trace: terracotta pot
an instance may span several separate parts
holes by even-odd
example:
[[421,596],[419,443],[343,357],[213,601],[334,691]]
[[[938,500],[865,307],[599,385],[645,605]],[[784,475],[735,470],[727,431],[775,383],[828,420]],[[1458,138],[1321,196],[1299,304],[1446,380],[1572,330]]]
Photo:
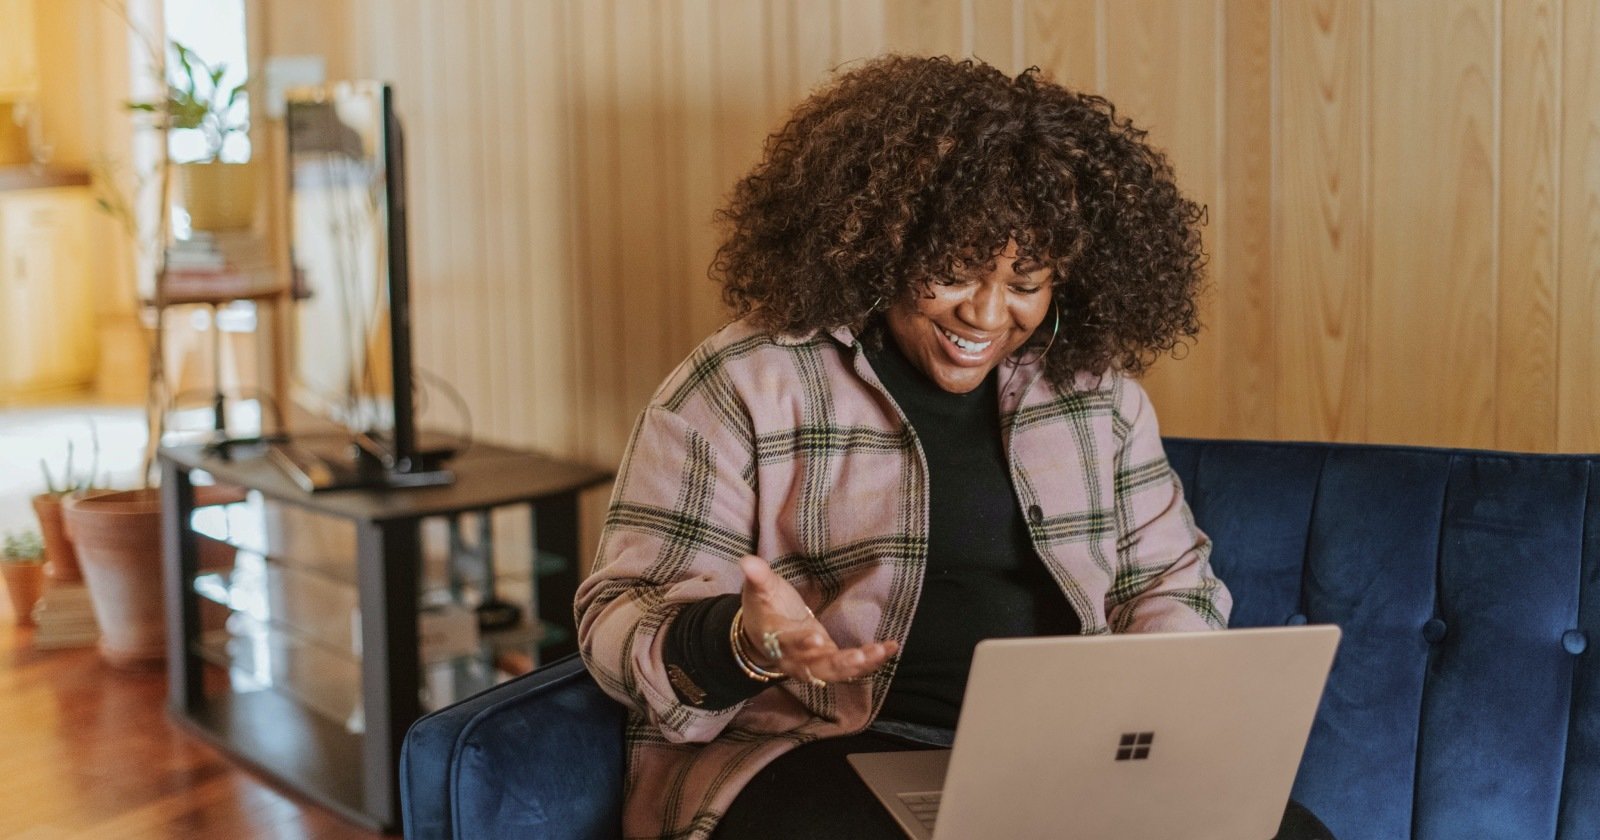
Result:
[[[103,658],[116,667],[137,668],[157,666],[165,660],[165,613],[162,562],[161,498],[158,487],[137,490],[69,496],[63,507],[66,528],[76,548],[101,632],[100,650]],[[214,569],[232,564],[234,551],[231,545],[201,538],[200,544],[201,562]],[[195,488],[197,506],[231,503],[243,499],[243,490],[220,485]]]
[[81,580],[82,576],[74,547],[66,532],[62,516],[62,497],[51,494],[42,494],[33,497],[32,502],[45,546],[48,574],[51,579],[64,582],[75,582]]
[[190,216],[191,227],[196,230],[216,231],[244,229],[252,226],[255,209],[255,187],[256,167],[250,164],[210,162],[181,164],[184,205]]
[[161,559],[160,490],[152,488],[67,498],[63,510],[67,529],[76,548],[101,632],[100,649],[102,658],[114,666],[132,668],[158,666],[165,658],[164,606]]
[[8,594],[13,607],[15,624],[25,626],[33,626],[32,611],[41,594],[44,575],[43,564],[31,562],[0,562],[0,574],[3,574]]

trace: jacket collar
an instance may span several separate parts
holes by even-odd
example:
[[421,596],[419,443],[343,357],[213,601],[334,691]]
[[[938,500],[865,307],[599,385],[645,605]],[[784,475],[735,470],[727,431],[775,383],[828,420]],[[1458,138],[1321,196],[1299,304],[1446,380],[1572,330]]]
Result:
[[[1000,397],[1002,413],[1014,412],[1023,402],[1036,384],[1043,371],[1042,361],[1034,360],[1019,364],[1016,357],[1008,357],[999,365],[1001,381],[1011,387],[1003,388]],[[779,346],[800,346],[815,341],[821,336],[826,336],[839,344],[841,349],[859,352],[858,331],[853,325],[841,325],[826,330],[816,329],[801,333],[791,334],[775,333],[772,338]],[[858,373],[864,360],[856,359]]]

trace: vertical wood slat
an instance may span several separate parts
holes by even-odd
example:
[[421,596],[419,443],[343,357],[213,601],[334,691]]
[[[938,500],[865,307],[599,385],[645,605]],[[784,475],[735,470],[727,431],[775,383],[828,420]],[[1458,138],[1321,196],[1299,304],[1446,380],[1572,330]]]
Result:
[[525,386],[533,403],[534,442],[558,452],[579,452],[579,429],[588,423],[578,396],[582,381],[580,353],[587,325],[579,315],[577,285],[569,279],[578,276],[574,223],[576,203],[575,177],[570,162],[568,141],[574,121],[566,97],[570,88],[569,23],[562,0],[542,0],[542,14],[525,20],[529,89],[536,94],[525,120],[531,151],[528,194],[538,211],[523,220],[533,257],[524,267],[533,287],[524,321],[537,326],[530,364],[536,376]]
[[610,395],[614,407],[608,427],[609,451],[621,452],[636,412],[643,407],[662,377],[661,360],[666,347],[668,300],[675,292],[663,270],[664,238],[659,160],[663,70],[653,37],[656,27],[650,3],[614,8],[615,47],[611,57],[612,97],[618,152],[612,185],[616,212],[609,225],[593,232],[606,248],[618,251],[619,272],[611,277],[618,328],[609,352],[621,361],[620,390]]
[[771,114],[783,110],[793,96],[793,89],[796,85],[794,52],[796,48],[794,5],[790,0],[759,0],[762,25],[761,41],[765,46],[763,57],[766,108]]
[[971,55],[993,65],[1012,76],[1021,70],[1014,58],[1019,51],[1014,41],[1016,30],[1013,19],[1016,14],[1020,13],[1023,0],[968,0],[971,9],[972,31],[969,35],[972,46]]
[[653,48],[660,72],[656,126],[657,136],[653,163],[658,184],[653,212],[660,218],[660,242],[655,281],[665,292],[663,315],[663,346],[685,352],[689,346],[686,332],[693,305],[683,270],[690,238],[690,222],[681,209],[685,192],[689,189],[685,174],[687,154],[682,141],[689,129],[685,111],[686,93],[684,83],[687,62],[683,52],[683,3],[679,0],[652,0],[652,15],[655,19]]
[[[439,189],[428,193],[440,210],[437,227],[444,235],[437,240],[432,273],[433,296],[447,320],[442,340],[440,374],[460,391],[463,398],[481,414],[489,408],[471,378],[472,342],[483,326],[470,316],[471,267],[477,257],[470,244],[472,228],[483,221],[482,213],[476,210],[470,178],[470,138],[459,127],[471,125],[466,70],[474,49],[470,30],[463,24],[459,11],[424,3],[432,13],[432,24],[424,28],[424,38],[432,31],[439,53],[434,69],[440,82],[429,106],[436,128],[430,137],[443,154],[430,155],[429,164]],[[471,332],[451,331],[448,325],[469,325]]]
[[1384,82],[1374,87],[1373,182],[1378,185],[1372,206],[1373,270],[1368,367],[1369,435],[1383,441],[1490,447],[1494,446],[1495,296],[1495,94],[1497,68],[1494,63],[1495,5],[1491,0],[1474,0],[1423,13],[1421,4],[1374,3],[1373,75]]
[[1098,92],[1099,45],[1097,35],[1097,3],[1093,0],[1023,0],[1024,35],[1023,54],[1024,66],[1038,65],[1052,79],[1071,88],[1088,92]]
[[1275,359],[1272,213],[1273,165],[1275,150],[1272,92],[1273,59],[1272,0],[1228,0],[1223,7],[1221,95],[1223,99],[1221,165],[1218,205],[1212,216],[1219,264],[1212,274],[1213,285],[1226,291],[1218,297],[1216,320],[1226,325],[1221,349],[1229,398],[1223,402],[1218,430],[1259,439],[1277,436],[1275,409],[1278,399]]
[[963,52],[963,34],[961,0],[885,0],[885,48],[889,51],[902,53],[958,56]]
[[[1106,56],[1106,95],[1138,126],[1149,131],[1148,142],[1166,152],[1185,195],[1215,212],[1220,184],[1218,178],[1219,28],[1215,3],[1185,3],[1176,5],[1156,0],[1107,4],[1107,31],[1118,34],[1119,45]],[[1242,293],[1222,284],[1202,300],[1201,319],[1209,328],[1187,351],[1182,365],[1157,364],[1146,377],[1146,385],[1168,433],[1201,436],[1219,435],[1224,366],[1223,352],[1228,326],[1215,321],[1220,299]],[[1215,253],[1217,229],[1209,226],[1204,232],[1207,252]],[[1212,272],[1227,272],[1226,264],[1213,259]],[[1166,406],[1182,406],[1180,411],[1165,411]]]
[[1600,8],[1595,3],[1566,0],[1562,30],[1562,81],[1560,170],[1559,286],[1558,447],[1567,451],[1600,451],[1600,49]]
[[579,356],[584,369],[578,386],[586,392],[585,418],[593,418],[584,428],[585,455],[607,459],[622,450],[615,428],[622,412],[624,354],[618,352],[624,339],[620,323],[621,299],[618,289],[621,266],[617,242],[607,241],[606,234],[617,229],[618,200],[616,175],[620,167],[620,138],[616,107],[613,9],[610,5],[570,1],[571,19],[578,28],[573,39],[576,88],[572,99],[577,115],[573,149],[579,207],[576,219],[581,245],[576,257],[575,281],[585,304],[581,314],[588,334]]
[[1504,42],[1502,50],[1501,131],[1498,147],[1501,160],[1499,242],[1496,383],[1496,447],[1524,450],[1548,450],[1556,444],[1557,342],[1556,182],[1559,151],[1559,10],[1554,0],[1528,0],[1504,3],[1501,24]]
[[727,186],[716,178],[715,66],[713,58],[710,21],[712,0],[683,0],[680,10],[682,25],[680,47],[684,66],[678,80],[683,114],[681,184],[676,212],[681,215],[687,243],[678,269],[689,303],[681,344],[690,348],[726,320],[718,294],[706,275],[717,243],[711,218]]
[[785,113],[826,79],[830,70],[839,62],[834,39],[835,27],[833,17],[835,10],[831,4],[812,0],[790,0],[790,30],[794,45],[790,51],[790,85],[788,100],[780,105],[780,110]]
[[761,45],[762,21],[751,5],[737,0],[713,0],[711,12],[714,22],[712,50],[714,55],[713,69],[715,85],[713,107],[715,134],[713,171],[719,206],[740,177],[758,160],[762,141],[768,129],[767,106],[764,84],[756,70],[761,67]]
[[[514,167],[503,153],[503,139],[508,133],[504,110],[493,107],[496,99],[507,98],[504,75],[494,67],[494,49],[478,49],[471,63],[473,124],[480,128],[472,133],[477,142],[473,171],[476,205],[483,210],[484,220],[476,228],[472,247],[478,248],[479,258],[473,282],[477,292],[470,297],[475,322],[481,325],[474,342],[476,359],[473,370],[487,415],[482,422],[484,438],[505,441],[510,429],[509,402],[502,387],[508,367],[494,351],[506,344],[503,317],[510,291],[505,249],[511,244],[503,227],[509,215],[503,203],[503,179],[514,174]],[[478,44],[494,44],[496,29],[504,27],[496,19],[497,0],[473,0],[471,7],[472,35]]]
[[538,280],[533,275],[536,262],[532,242],[536,231],[527,229],[534,193],[531,183],[532,165],[537,158],[536,148],[550,132],[546,129],[533,136],[528,129],[528,117],[537,107],[528,72],[528,59],[518,54],[524,46],[529,48],[527,18],[540,16],[550,6],[547,2],[524,3],[513,0],[497,0],[493,35],[494,57],[502,57],[501,94],[503,101],[519,103],[520,107],[502,109],[500,135],[507,171],[496,173],[502,190],[500,226],[504,256],[504,298],[496,314],[500,321],[502,338],[496,357],[504,359],[495,397],[503,406],[505,423],[500,439],[516,446],[534,445],[541,425],[533,395],[553,393],[541,377],[532,347],[538,336],[550,328],[548,323],[526,319]]
[[872,57],[888,50],[886,33],[887,13],[884,0],[834,0],[833,4],[835,32],[834,38],[838,45],[837,63],[844,63]]
[[1367,41],[1369,4],[1364,0],[1317,0],[1313,3],[1281,2],[1276,5],[1281,40],[1276,64],[1279,76],[1279,114],[1273,126],[1277,135],[1274,231],[1274,353],[1278,391],[1276,402],[1278,433],[1286,437],[1329,440],[1361,440],[1366,429],[1366,369],[1369,233],[1366,224]]
[[439,212],[448,183],[440,174],[439,156],[419,153],[421,148],[434,148],[434,139],[450,122],[439,106],[439,86],[422,81],[438,78],[438,48],[423,37],[432,24],[430,10],[416,0],[412,0],[393,15],[397,47],[391,52],[379,52],[390,65],[382,69],[391,74],[396,109],[409,139],[405,162],[407,185],[411,198],[407,205],[409,285],[413,324],[423,324],[422,336],[413,338],[413,361],[415,369],[448,378],[450,363],[446,348],[454,321],[442,298],[442,256],[450,251],[445,241],[449,232],[443,221],[448,214]]

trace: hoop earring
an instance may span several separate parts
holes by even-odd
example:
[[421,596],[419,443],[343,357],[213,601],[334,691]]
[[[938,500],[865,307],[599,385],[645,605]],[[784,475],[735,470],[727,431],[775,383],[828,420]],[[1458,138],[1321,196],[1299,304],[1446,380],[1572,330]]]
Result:
[[1030,365],[1040,361],[1047,355],[1058,335],[1060,320],[1060,308],[1058,303],[1052,307],[1055,314],[1051,337],[1047,343],[1037,356],[1032,359],[1020,360],[1015,363],[1018,366]]

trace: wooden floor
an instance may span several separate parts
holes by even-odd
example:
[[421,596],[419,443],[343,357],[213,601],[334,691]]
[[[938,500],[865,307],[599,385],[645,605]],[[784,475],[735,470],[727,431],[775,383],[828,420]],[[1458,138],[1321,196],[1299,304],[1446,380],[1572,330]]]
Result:
[[164,676],[159,672],[133,674],[103,666],[93,649],[36,653],[28,644],[32,631],[14,626],[8,601],[0,595],[0,838],[117,838],[315,838],[319,840],[375,840],[383,835],[361,830],[325,810],[271,786],[234,765],[215,750],[178,729],[166,716]]

